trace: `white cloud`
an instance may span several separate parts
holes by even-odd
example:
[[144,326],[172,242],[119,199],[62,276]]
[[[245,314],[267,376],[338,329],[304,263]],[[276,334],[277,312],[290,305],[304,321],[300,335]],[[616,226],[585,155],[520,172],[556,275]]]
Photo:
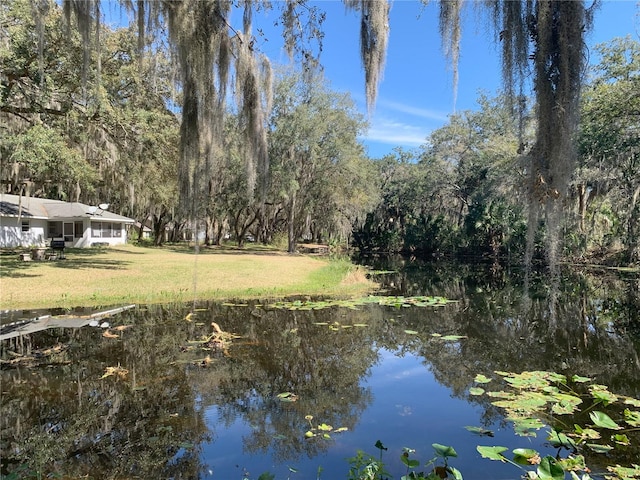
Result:
[[437,128],[447,122],[449,114],[442,112],[381,98],[377,101],[375,113],[370,121],[370,128],[362,138],[366,142],[373,142],[381,144],[410,148],[417,147],[426,143],[426,139],[433,129]]
[[382,143],[391,145],[416,147],[425,143],[431,129],[424,126],[417,126],[389,119],[374,119],[368,131],[363,137],[365,141]]
[[449,114],[439,111],[417,107],[413,105],[409,105],[384,99],[380,99],[377,106],[392,111],[411,115],[417,117],[424,118],[441,122],[447,122]]

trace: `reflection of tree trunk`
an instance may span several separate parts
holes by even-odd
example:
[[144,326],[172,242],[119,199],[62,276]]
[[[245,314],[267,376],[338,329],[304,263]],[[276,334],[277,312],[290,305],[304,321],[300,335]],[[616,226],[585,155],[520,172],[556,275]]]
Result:
[[582,326],[583,342],[583,346],[586,350],[588,343],[588,336],[589,326],[587,320],[589,315],[587,307],[588,307],[587,296],[587,292],[583,291],[581,295],[580,306],[580,315]]
[[584,233],[585,229],[586,208],[587,204],[587,197],[588,197],[586,185],[581,183],[577,188],[578,192],[578,206],[579,228],[580,233]]
[[287,214],[288,238],[288,253],[295,253],[296,248],[295,229],[294,223],[295,217],[296,198],[296,194],[297,193],[293,192],[290,197],[289,204],[289,210]]

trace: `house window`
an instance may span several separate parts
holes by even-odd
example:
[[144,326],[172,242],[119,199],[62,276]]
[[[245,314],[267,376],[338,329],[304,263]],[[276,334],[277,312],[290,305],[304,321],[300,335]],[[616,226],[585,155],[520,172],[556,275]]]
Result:
[[94,238],[101,238],[101,223],[99,222],[91,222],[92,236]]
[[122,237],[122,223],[100,222],[91,222],[92,236],[94,238],[118,238]]
[[77,238],[82,238],[83,236],[84,230],[84,226],[82,221],[77,221],[75,222],[74,223],[74,237]]
[[74,235],[74,224],[70,222],[65,222],[63,227],[64,233],[64,238],[65,242],[73,242]]
[[63,222],[48,222],[48,237],[51,238],[58,238],[63,237]]
[[21,231],[27,233],[30,231],[30,221],[28,220],[22,220],[21,225]]

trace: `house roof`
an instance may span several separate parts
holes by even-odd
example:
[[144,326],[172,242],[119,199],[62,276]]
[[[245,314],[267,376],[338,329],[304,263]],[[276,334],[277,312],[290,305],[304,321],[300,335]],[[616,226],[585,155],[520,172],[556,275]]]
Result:
[[[135,223],[133,219],[104,210],[95,210],[90,208],[90,206],[79,202],[66,202],[57,200],[29,197],[7,194],[0,194],[0,216],[11,217],[16,217],[20,215],[25,218],[56,220],[84,218],[90,218],[97,221],[101,220],[114,221],[125,223]],[[91,213],[91,209],[95,211],[95,213]]]

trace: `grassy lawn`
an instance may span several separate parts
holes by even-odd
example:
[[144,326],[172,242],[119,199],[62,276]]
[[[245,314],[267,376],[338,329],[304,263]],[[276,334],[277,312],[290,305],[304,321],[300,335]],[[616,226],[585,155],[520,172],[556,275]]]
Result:
[[31,262],[18,261],[17,255],[3,255],[0,259],[0,309],[21,309],[87,306],[103,306],[127,303],[153,303],[200,300],[221,300],[263,298],[279,298],[297,295],[326,296],[342,296],[360,295],[372,289],[374,285],[366,280],[363,274],[347,261],[331,261],[326,258],[288,254],[278,251],[253,247],[241,250],[225,249],[202,249],[196,256],[192,248],[182,247],[149,248],[128,245],[101,249],[73,249],[66,251],[66,260]]

